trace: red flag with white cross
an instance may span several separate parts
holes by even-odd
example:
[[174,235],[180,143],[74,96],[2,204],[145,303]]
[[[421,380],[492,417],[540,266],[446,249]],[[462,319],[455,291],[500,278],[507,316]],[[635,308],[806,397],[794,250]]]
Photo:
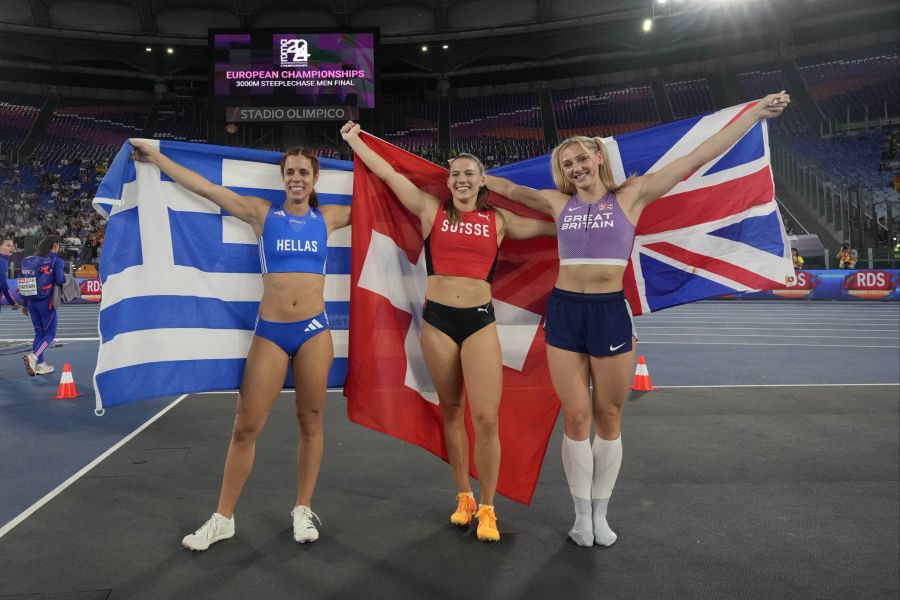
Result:
[[[354,164],[349,360],[345,392],[350,420],[420,446],[447,460],[441,412],[420,345],[421,315],[427,279],[419,219],[408,213],[390,189],[357,159]],[[553,390],[546,361],[542,321],[546,300],[556,278],[558,262],[555,238],[539,238],[525,241],[505,239],[501,246],[492,291],[503,357],[503,394],[498,417],[502,456],[497,492],[513,500],[528,504],[533,496],[546,450],[560,408]],[[447,170],[363,132],[362,140],[417,186],[441,200],[448,196]],[[490,202],[526,216],[535,215],[492,194]],[[466,423],[470,441],[470,472],[477,477],[471,454],[474,447],[471,422],[467,412]],[[467,386],[477,386],[479,381],[466,381]]]

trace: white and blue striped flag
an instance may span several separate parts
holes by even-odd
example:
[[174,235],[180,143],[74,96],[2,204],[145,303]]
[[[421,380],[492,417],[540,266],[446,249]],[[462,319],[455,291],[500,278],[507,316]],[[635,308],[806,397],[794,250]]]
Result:
[[[100,264],[103,293],[99,321],[101,341],[94,380],[98,408],[146,398],[184,393],[239,388],[263,287],[256,239],[250,226],[223,212],[217,205],[177,185],[152,164],[132,162],[130,143],[121,148],[99,188],[93,206],[109,219]],[[261,197],[280,205],[285,197],[279,166],[281,153],[190,143],[144,140],[158,146],[167,157],[240,194]],[[335,360],[327,381],[330,387],[342,387],[347,371],[347,334],[349,315],[350,227],[335,232],[330,236],[325,289],[326,307],[335,343]],[[320,204],[350,204],[352,191],[352,162],[320,158],[321,173],[316,187]],[[287,385],[292,385],[290,370]]]

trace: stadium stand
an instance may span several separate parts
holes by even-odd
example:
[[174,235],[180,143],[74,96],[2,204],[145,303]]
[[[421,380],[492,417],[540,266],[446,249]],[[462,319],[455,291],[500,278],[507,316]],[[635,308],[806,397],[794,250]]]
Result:
[[20,147],[39,114],[45,98],[34,95],[5,92],[0,92],[0,150],[4,153],[13,152]]
[[609,136],[651,126],[660,122],[654,101],[652,87],[647,83],[626,86],[620,85],[610,85],[556,90],[552,92],[554,114],[560,139],[574,135]]
[[541,117],[539,97],[536,93],[491,95],[456,99],[450,103],[451,133],[451,154],[465,152],[480,156],[487,166],[520,160],[542,154],[545,150],[543,125]]
[[390,142],[409,151],[430,158],[439,156],[438,144],[439,102],[427,102],[395,105],[391,115],[392,119],[386,130],[385,139]]
[[692,78],[665,83],[666,94],[670,102],[676,118],[682,118],[715,110],[715,106],[706,77],[702,75],[697,75]]
[[898,95],[898,72],[900,68],[900,57],[896,45],[881,45],[849,51],[834,52],[806,57],[798,60],[798,68],[813,97],[819,105],[826,117],[834,119],[846,119],[848,114],[851,120],[859,120],[900,113],[900,99]]
[[151,107],[145,103],[105,100],[90,98],[62,98],[59,103],[45,132],[35,151],[37,156],[52,163],[64,159],[77,157],[91,161],[111,158],[126,139],[140,135]]

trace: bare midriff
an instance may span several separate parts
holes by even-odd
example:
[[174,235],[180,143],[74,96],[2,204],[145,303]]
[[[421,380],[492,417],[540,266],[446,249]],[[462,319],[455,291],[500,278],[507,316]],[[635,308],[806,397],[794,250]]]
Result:
[[312,273],[268,273],[263,276],[263,294],[259,309],[259,316],[267,321],[280,322],[296,322],[318,315],[324,311],[324,294],[325,276]]
[[466,277],[439,275],[433,275],[428,277],[426,293],[426,298],[440,304],[457,308],[465,308],[483,305],[491,301],[491,286],[487,281]]
[[627,267],[612,265],[565,265],[560,267],[556,287],[562,290],[580,293],[608,293],[623,290],[623,276]]

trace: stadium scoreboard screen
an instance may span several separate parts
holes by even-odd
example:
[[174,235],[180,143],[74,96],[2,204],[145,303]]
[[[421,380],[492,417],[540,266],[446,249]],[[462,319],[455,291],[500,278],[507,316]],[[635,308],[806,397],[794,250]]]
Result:
[[378,30],[254,30],[210,30],[210,92],[215,109],[224,110],[226,122],[340,121],[359,118],[359,109],[374,109],[376,100],[376,53],[378,42]]

